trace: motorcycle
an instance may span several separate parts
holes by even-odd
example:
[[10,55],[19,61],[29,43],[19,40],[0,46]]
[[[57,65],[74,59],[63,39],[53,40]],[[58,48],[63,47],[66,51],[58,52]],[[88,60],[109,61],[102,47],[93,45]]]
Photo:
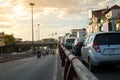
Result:
[[40,58],[41,56],[41,54],[39,50],[37,53],[37,58]]

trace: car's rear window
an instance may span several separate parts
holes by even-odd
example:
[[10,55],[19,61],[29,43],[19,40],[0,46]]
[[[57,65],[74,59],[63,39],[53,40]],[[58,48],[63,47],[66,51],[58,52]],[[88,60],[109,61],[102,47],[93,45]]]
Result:
[[95,42],[102,45],[107,45],[116,44],[120,44],[120,33],[107,33],[103,34],[98,34],[95,39],[94,42]]
[[66,42],[73,43],[75,39],[67,39]]

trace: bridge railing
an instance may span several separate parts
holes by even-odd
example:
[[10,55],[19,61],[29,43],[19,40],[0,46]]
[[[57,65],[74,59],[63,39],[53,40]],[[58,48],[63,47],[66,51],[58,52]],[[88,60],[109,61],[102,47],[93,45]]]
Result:
[[63,46],[62,45],[62,44],[57,45],[59,46],[59,51],[62,63],[62,67],[64,72],[63,76],[64,74],[64,80],[99,80],[95,75],[90,72],[78,58],[72,54]]

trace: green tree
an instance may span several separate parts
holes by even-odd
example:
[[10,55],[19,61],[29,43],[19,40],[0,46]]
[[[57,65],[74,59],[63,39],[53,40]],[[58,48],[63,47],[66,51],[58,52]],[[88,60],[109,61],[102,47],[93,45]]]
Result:
[[55,39],[51,38],[45,38],[47,39],[42,39],[42,41],[47,42],[55,42]]
[[15,43],[15,38],[14,38],[13,34],[8,35],[10,34],[4,34],[3,39],[5,44],[7,45],[11,45]]

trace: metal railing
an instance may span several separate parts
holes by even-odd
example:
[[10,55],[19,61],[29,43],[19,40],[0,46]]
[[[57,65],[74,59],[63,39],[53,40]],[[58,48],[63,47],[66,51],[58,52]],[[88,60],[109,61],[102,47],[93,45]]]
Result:
[[59,44],[59,49],[60,57],[62,62],[62,66],[64,73],[63,72],[64,78],[64,80],[100,80],[93,74],[91,74],[93,73],[89,71],[80,60],[81,59],[79,59],[68,51],[64,46],[61,45],[63,44]]

